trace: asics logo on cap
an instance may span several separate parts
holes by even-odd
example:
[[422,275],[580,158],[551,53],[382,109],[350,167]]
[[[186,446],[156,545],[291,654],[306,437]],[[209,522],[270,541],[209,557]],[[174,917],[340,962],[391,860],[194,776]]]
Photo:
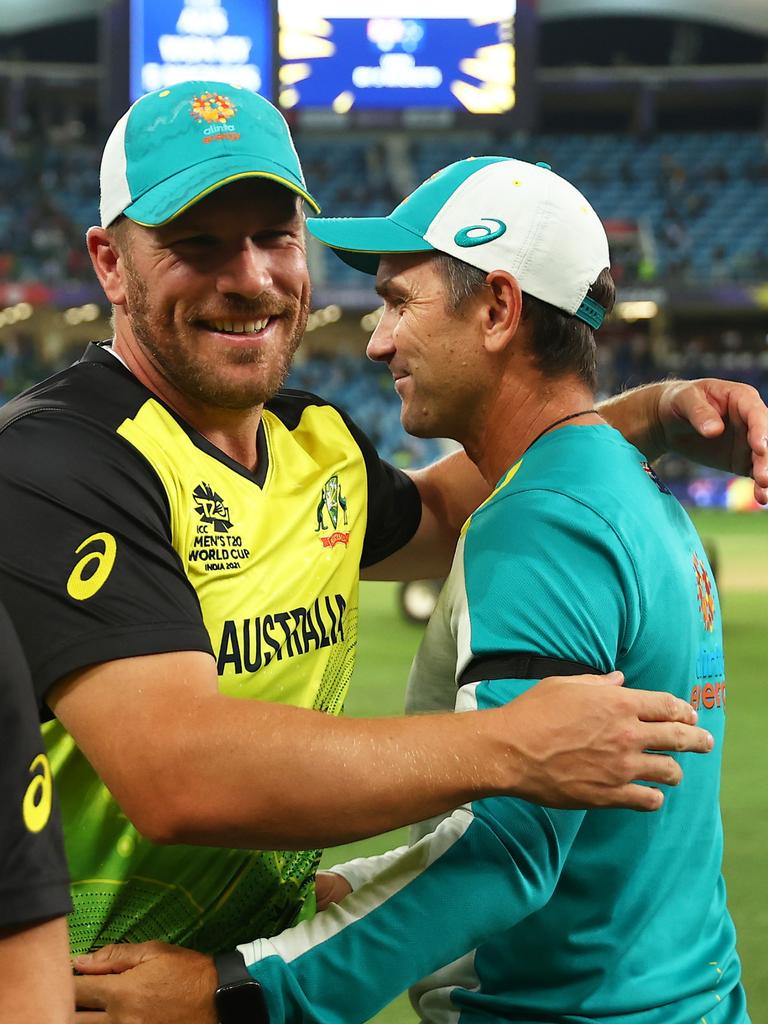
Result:
[[[487,243],[500,237],[507,231],[507,226],[503,221],[493,218],[481,218],[482,223],[467,226],[459,230],[454,237],[455,242],[459,247],[467,248]],[[487,224],[493,224],[496,228],[491,228]]]

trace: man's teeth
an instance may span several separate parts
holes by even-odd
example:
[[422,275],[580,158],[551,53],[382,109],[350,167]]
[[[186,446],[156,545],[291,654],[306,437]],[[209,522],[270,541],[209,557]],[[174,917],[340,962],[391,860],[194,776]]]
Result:
[[226,320],[210,322],[212,328],[217,331],[222,332],[242,334],[247,333],[254,333],[265,329],[269,321],[269,317],[260,320],[244,322],[235,322]]

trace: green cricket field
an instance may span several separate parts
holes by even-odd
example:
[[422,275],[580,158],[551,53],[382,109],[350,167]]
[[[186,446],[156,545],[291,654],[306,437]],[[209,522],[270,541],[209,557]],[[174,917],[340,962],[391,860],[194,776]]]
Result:
[[[725,870],[730,908],[735,921],[752,1021],[768,1021],[768,887],[765,874],[768,864],[768,693],[762,659],[768,637],[768,513],[734,513],[707,510],[694,513],[694,520],[702,538],[717,549],[718,580],[723,611],[728,689],[728,721],[722,789],[722,804],[726,835]],[[359,716],[397,714],[402,708],[404,687],[411,659],[420,639],[422,629],[406,622],[399,611],[395,584],[363,584],[361,596],[360,646],[358,664],[346,713]],[[377,853],[406,841],[404,830],[326,852],[323,863],[327,865],[352,857]],[[375,1017],[376,1024],[411,1024],[417,1019],[404,995]]]

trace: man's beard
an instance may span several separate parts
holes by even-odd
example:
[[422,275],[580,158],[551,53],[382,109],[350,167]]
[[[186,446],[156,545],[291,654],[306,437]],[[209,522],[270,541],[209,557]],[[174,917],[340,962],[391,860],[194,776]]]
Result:
[[[194,320],[238,320],[257,321],[271,315],[295,321],[295,326],[276,362],[270,363],[270,357],[274,357],[273,341],[266,352],[261,346],[231,350],[227,354],[227,365],[254,365],[255,372],[251,378],[235,382],[217,374],[218,360],[209,358],[203,361],[185,344],[174,321],[152,311],[146,281],[138,274],[128,258],[126,262],[127,313],[133,334],[171,384],[182,394],[207,405],[235,410],[250,409],[268,402],[283,385],[289,373],[293,357],[302,339],[308,316],[308,305],[293,296],[273,297],[266,296],[257,303],[221,297],[227,311],[217,310],[215,317],[191,309],[186,319],[191,331],[195,330]],[[259,364],[264,366],[264,372],[258,373]]]

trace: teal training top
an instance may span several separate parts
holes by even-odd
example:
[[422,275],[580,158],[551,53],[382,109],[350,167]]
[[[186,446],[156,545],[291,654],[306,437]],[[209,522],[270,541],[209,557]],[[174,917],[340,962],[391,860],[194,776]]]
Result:
[[[535,1024],[744,1024],[749,1021],[721,871],[722,831],[718,802],[726,693],[719,603],[706,553],[686,514],[638,451],[608,426],[570,426],[542,437],[509,472],[465,528],[448,581],[411,672],[410,705],[415,709],[447,707],[465,668],[480,656],[521,651],[624,672],[628,686],[670,691],[698,707],[701,725],[713,732],[717,746],[711,755],[679,755],[686,776],[657,813],[551,810],[510,798],[485,799],[461,807],[412,847],[340,867],[355,890],[342,904],[276,937],[240,946],[253,976],[265,986],[271,1022],[353,1022],[366,1020],[404,988],[433,971],[411,991],[422,1021],[467,1023],[496,1020]],[[459,686],[456,709],[487,708],[511,701],[536,681],[494,679]]]

